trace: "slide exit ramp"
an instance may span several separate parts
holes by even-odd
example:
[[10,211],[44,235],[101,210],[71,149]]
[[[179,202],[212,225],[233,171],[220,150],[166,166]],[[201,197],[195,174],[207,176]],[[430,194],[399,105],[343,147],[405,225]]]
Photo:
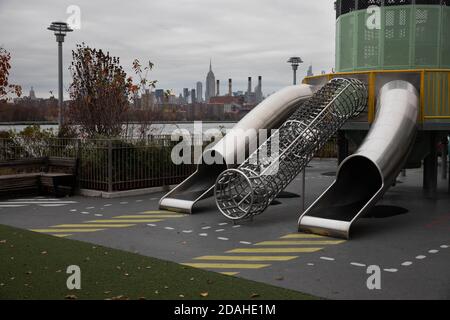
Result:
[[[222,139],[217,144],[203,152],[202,159],[208,158],[219,159],[223,160],[210,165],[202,161],[197,167],[197,171],[163,197],[160,201],[159,208],[184,213],[193,213],[195,204],[202,199],[213,195],[214,185],[219,174],[229,168],[237,167],[240,163],[238,162],[241,157],[241,163],[259,146],[257,136],[258,130],[263,129],[271,130],[277,128],[296,110],[317,90],[314,86],[301,84],[303,85],[291,86],[284,88],[267,98],[257,106],[248,114]],[[257,134],[247,136],[240,133],[254,130]]]
[[375,204],[393,183],[404,166],[413,147],[416,135],[419,100],[418,92],[413,85],[405,81],[391,81],[383,86],[378,97],[377,115],[372,127],[364,141],[356,153],[345,159],[339,167],[336,180],[301,216],[299,220],[299,231],[303,231],[349,239],[351,225]]
[[330,81],[323,87],[299,109],[265,142],[237,169],[229,169],[220,174],[215,185],[215,193],[216,203],[221,213],[229,219],[236,220],[252,217],[263,212],[270,204],[306,166],[313,157],[314,153],[321,149],[326,143],[348,119],[359,114],[367,105],[367,90],[364,84],[358,80],[338,78]]

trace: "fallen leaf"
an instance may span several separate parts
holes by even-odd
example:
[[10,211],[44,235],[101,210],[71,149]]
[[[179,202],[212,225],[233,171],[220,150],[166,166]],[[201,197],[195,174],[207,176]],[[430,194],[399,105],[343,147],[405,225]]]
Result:
[[200,293],[200,296],[204,297],[208,297],[209,295],[209,293],[207,292],[202,292],[204,293]]
[[157,290],[155,290],[155,294],[159,294],[159,291]]
[[42,255],[46,255],[47,253],[47,251],[42,251],[41,253]]
[[169,289],[169,287],[168,286],[164,286],[165,289]]
[[190,277],[190,281],[194,281],[196,279],[192,277],[191,279]]
[[184,298],[185,296],[182,294],[179,295],[180,298]]
[[7,243],[7,240],[0,240],[0,244],[4,244]]
[[77,298],[77,296],[75,295],[67,295],[66,294],[65,299],[70,300],[76,300]]
[[63,271],[61,270],[57,270],[56,273],[61,273]]
[[151,266],[147,266],[146,269],[151,269]]
[[254,298],[260,297],[260,295],[256,293],[251,293],[253,294],[249,297],[253,299]]
[[27,275],[31,275],[32,273],[32,271],[27,271],[26,273]]
[[111,291],[104,291],[104,294],[108,294],[112,292]]
[[118,295],[120,296],[112,297],[112,300],[129,300],[129,298],[123,295]]

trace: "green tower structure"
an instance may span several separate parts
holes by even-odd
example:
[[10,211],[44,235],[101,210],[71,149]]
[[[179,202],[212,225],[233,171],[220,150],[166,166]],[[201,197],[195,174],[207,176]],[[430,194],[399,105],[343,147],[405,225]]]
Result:
[[[436,196],[438,168],[438,153],[442,152],[442,158],[446,165],[448,137],[450,130],[450,0],[337,0],[335,4],[336,14],[336,42],[335,73],[306,77],[304,83],[322,85],[333,78],[340,77],[356,78],[366,83],[369,90],[368,110],[359,117],[348,122],[338,136],[339,158],[344,159],[353,145],[357,146],[362,141],[375,118],[378,92],[383,85],[392,80],[405,80],[413,84],[420,94],[419,130],[414,149],[408,161],[407,168],[417,168],[424,164],[424,188],[429,196]],[[440,151],[436,150],[441,143]]]

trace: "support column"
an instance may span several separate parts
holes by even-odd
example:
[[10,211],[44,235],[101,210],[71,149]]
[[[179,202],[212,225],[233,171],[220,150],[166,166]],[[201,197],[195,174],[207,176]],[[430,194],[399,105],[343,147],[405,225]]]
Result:
[[423,183],[423,187],[426,197],[432,198],[436,198],[437,194],[437,187],[438,167],[437,152],[438,136],[436,132],[429,132],[429,143],[430,151],[424,160]]
[[338,131],[337,139],[338,149],[338,165],[340,165],[345,158],[348,157],[349,153],[349,145],[348,141],[345,136],[345,131]]
[[442,179],[445,180],[447,179],[448,161],[448,140],[447,136],[444,136],[442,140],[442,155],[441,159],[442,163]]

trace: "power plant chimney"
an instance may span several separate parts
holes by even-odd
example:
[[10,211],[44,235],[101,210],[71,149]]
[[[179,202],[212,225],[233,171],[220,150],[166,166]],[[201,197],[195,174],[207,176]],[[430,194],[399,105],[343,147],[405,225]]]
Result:
[[262,76],[259,76],[258,79],[258,84],[259,88],[262,88]]
[[217,90],[216,95],[216,96],[220,96],[220,80],[217,80],[216,83],[216,92]]
[[247,92],[249,95],[252,91],[252,77],[248,77],[248,88]]
[[228,81],[228,95],[231,96],[232,96],[232,81],[231,77]]

